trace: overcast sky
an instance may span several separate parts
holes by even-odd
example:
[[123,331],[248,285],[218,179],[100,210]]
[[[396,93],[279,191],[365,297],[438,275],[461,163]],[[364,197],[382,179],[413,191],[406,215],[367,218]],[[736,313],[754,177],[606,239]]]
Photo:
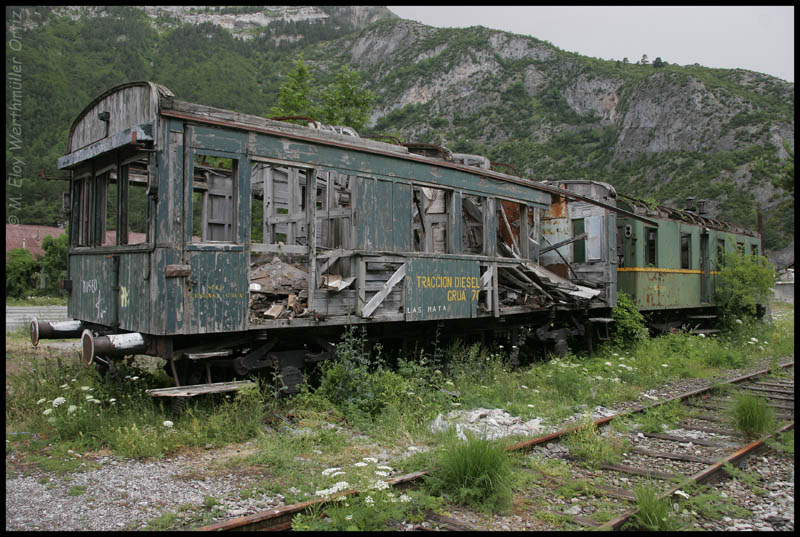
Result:
[[790,82],[794,82],[794,6],[627,6],[619,7],[585,6],[452,6],[387,6],[400,17],[436,27],[466,27],[479,25],[529,36],[548,41],[560,49],[596,58],[620,60],[626,56],[631,63],[639,61],[645,53],[651,63],[656,57],[673,64],[684,65],[698,63],[706,67],[725,68],[742,68],[768,74]]

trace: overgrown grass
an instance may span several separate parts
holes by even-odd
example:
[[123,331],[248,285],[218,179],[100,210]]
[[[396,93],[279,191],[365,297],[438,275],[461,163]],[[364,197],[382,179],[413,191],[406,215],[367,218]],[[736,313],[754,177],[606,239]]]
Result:
[[733,423],[737,430],[750,437],[756,437],[761,436],[773,431],[775,426],[775,419],[774,412],[763,397],[747,394],[739,394],[735,397],[733,406],[731,410]]
[[620,461],[627,444],[623,438],[612,435],[602,436],[594,422],[588,422],[575,431],[565,437],[564,442],[572,454],[579,458],[590,467],[596,467],[602,463],[615,463]]
[[672,511],[669,498],[658,498],[658,487],[652,484],[646,483],[636,486],[635,490],[637,511],[632,518],[630,522],[625,525],[625,529],[636,529],[654,531],[675,531],[681,529],[681,524]]
[[512,460],[506,452],[504,443],[490,440],[468,434],[465,442],[452,435],[439,454],[432,470],[425,480],[427,488],[434,497],[443,494],[451,501],[489,512],[505,512],[510,508],[512,501]]

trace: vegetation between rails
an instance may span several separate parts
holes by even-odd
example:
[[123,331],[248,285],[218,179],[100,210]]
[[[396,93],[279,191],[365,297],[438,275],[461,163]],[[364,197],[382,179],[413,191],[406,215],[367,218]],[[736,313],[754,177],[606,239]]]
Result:
[[[176,417],[157,401],[144,394],[144,389],[169,385],[169,379],[159,367],[151,368],[141,359],[120,367],[120,383],[108,384],[72,357],[41,347],[32,350],[25,334],[13,334],[7,339],[6,450],[50,472],[70,472],[95,466],[94,458],[76,455],[108,450],[120,457],[162,457],[186,448],[250,441],[252,450],[224,464],[264,475],[263,480],[240,491],[242,498],[281,492],[287,502],[309,500],[343,480],[355,486],[358,476],[334,476],[324,470],[337,467],[346,472],[365,468],[357,463],[368,462],[371,479],[384,479],[373,472],[396,474],[436,467],[442,455],[457,452],[449,434],[432,432],[428,426],[439,413],[476,408],[501,408],[524,420],[539,418],[546,424],[559,424],[564,418],[639,397],[644,391],[684,377],[709,378],[729,369],[748,367],[763,358],[793,355],[793,309],[776,303],[771,323],[744,319],[717,338],[701,338],[682,333],[603,346],[592,356],[569,355],[544,362],[525,362],[515,371],[508,366],[507,350],[501,346],[492,349],[456,342],[410,356],[392,357],[375,347],[370,349],[359,331],[349,332],[338,346],[339,360],[322,364],[314,375],[318,380],[293,398],[280,398],[274,386],[259,380],[258,387],[232,396],[211,396],[193,401],[184,414]],[[437,507],[426,488],[408,501],[396,501],[379,491],[336,504],[339,522],[324,527],[375,529],[367,523],[371,500],[391,503],[396,516],[411,519],[419,506]],[[207,520],[214,508],[197,507],[153,523],[175,529]],[[666,406],[659,416],[643,417],[638,427],[656,428],[677,418]],[[469,486],[449,494],[448,500],[470,502],[481,495]],[[363,459],[382,451],[381,461],[371,463]],[[376,468],[391,457],[390,470]],[[309,530],[323,522],[306,519]],[[502,510],[505,501],[496,501],[496,508]],[[584,437],[583,446],[595,445]],[[514,491],[520,483],[507,483]]]

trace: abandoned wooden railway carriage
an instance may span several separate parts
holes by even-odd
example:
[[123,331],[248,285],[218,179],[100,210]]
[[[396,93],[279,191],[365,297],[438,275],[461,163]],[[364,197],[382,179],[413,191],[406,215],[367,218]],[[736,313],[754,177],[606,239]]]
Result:
[[[649,286],[618,270],[648,265],[639,257],[653,227],[658,231],[656,263],[669,262],[669,215],[651,214],[633,202],[618,203],[612,186],[590,181],[572,181],[551,185],[497,172],[484,156],[451,154],[444,148],[422,144],[391,144],[359,137],[352,129],[311,124],[307,127],[175,100],[169,89],[150,82],[135,82],[112,88],[89,104],[74,122],[59,168],[71,171],[68,311],[74,322],[30,324],[32,341],[50,337],[82,337],[83,361],[107,369],[123,355],[146,354],[163,357],[177,387],[207,382],[207,392],[231,389],[226,381],[269,366],[277,368],[291,392],[299,388],[305,363],[334,357],[335,343],[348,325],[364,325],[375,338],[433,338],[438,329],[462,334],[492,332],[507,336],[517,349],[524,341],[539,341],[565,352],[568,338],[582,337],[591,342],[592,335],[607,328],[618,287],[627,287],[646,307]],[[685,226],[710,224],[703,219],[674,228],[691,234],[692,257],[705,239]],[[654,304],[678,309],[684,305],[682,293],[677,301]],[[187,395],[186,389],[162,394]]]
[[464,331],[534,325],[545,339],[564,338],[547,332],[551,322],[564,312],[583,311],[601,290],[573,284],[537,266],[540,212],[548,208],[554,188],[491,170],[485,158],[466,155],[427,156],[430,147],[394,145],[358,137],[348,130],[305,127],[176,100],[166,87],[143,81],[115,87],[94,100],[75,120],[59,168],[71,171],[71,197],[68,313],[76,321],[54,324],[32,322],[32,339],[82,335],[84,361],[113,367],[111,359],[137,353],[164,357],[177,385],[228,379],[273,364],[292,388],[298,384],[303,363],[333,356],[333,345],[346,325],[363,323],[379,338],[431,332],[443,322]]

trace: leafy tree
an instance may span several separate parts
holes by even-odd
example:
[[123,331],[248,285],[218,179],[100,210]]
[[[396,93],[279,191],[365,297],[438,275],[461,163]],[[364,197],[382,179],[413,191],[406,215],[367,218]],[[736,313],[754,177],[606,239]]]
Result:
[[68,258],[68,231],[56,238],[49,236],[45,237],[42,243],[42,247],[45,253],[41,260],[41,268],[42,272],[46,277],[46,291],[52,295],[60,295],[64,293],[60,288],[59,280],[66,279]]
[[666,63],[662,61],[663,60],[659,57],[658,57],[654,60],[653,65],[654,68],[660,68],[667,64]]
[[643,54],[643,55],[639,63],[642,65],[646,65],[649,63],[648,60],[647,54]]
[[375,98],[375,94],[369,90],[362,88],[360,74],[356,71],[351,69],[347,66],[343,66],[337,75],[335,83],[322,93],[322,120],[328,123],[339,125],[347,125],[358,131],[365,127],[369,117],[369,109]]
[[280,88],[278,95],[278,105],[271,108],[271,113],[276,116],[290,116],[299,115],[308,116],[329,124],[350,126],[356,130],[363,129],[369,118],[369,109],[375,98],[374,93],[361,87],[361,78],[358,72],[344,65],[337,74],[334,82],[320,93],[315,90],[316,86],[313,75],[301,55],[294,63],[294,67],[287,75],[286,80]]
[[302,53],[299,58],[295,60],[294,67],[286,76],[286,80],[280,88],[278,95],[278,104],[270,109],[270,113],[275,116],[287,116],[302,115],[312,117],[319,117],[319,107],[313,102],[312,89],[314,81],[308,65],[304,63]]
[[36,275],[38,274],[39,265],[28,250],[21,248],[17,248],[9,251],[6,257],[6,297],[21,298],[35,288]]

